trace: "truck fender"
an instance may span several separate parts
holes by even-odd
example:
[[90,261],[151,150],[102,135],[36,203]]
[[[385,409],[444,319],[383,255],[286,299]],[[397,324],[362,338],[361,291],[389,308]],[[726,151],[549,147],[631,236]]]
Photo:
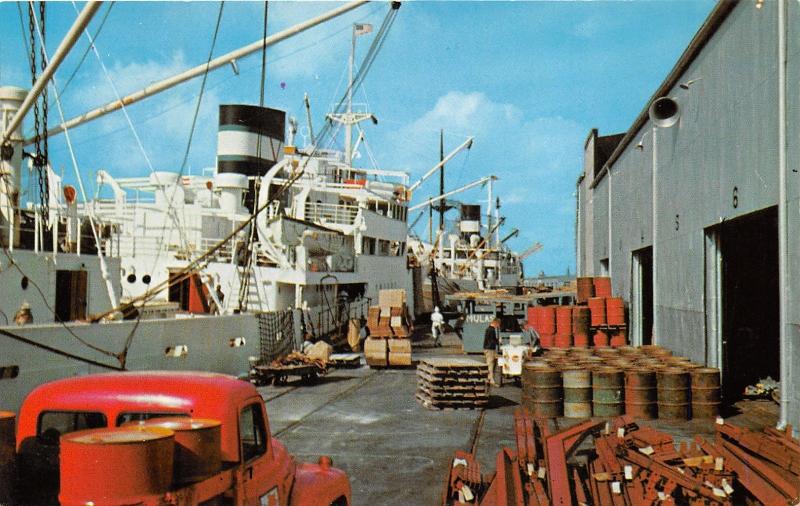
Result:
[[[349,479],[345,472],[339,469],[324,465],[302,463],[297,465],[294,483],[290,496],[290,506],[327,506],[332,504],[347,506],[351,505],[351,489]],[[343,497],[345,502],[340,502]]]

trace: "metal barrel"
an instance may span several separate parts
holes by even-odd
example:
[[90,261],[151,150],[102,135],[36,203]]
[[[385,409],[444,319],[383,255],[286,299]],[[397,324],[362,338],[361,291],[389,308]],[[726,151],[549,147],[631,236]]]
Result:
[[608,332],[603,329],[596,329],[593,338],[593,343],[595,347],[608,347],[610,343],[609,336]]
[[628,344],[627,328],[623,327],[614,329],[611,333],[609,342],[611,346],[617,348]]
[[622,345],[616,348],[620,354],[628,357],[633,358],[641,357],[643,354],[640,349],[634,346],[626,345]]
[[572,306],[556,306],[555,310],[556,324],[556,334],[566,335],[567,334],[572,335]]
[[578,358],[585,357],[594,355],[591,349],[580,346],[574,346],[568,350],[570,356]]
[[593,395],[592,400],[594,416],[603,417],[612,417],[624,414],[624,375],[622,371],[616,368],[610,367],[602,367],[592,370],[592,385]]
[[90,502],[100,501],[104,504],[138,504],[141,497],[164,495],[173,485],[174,431],[156,427],[143,428],[135,427],[119,427],[115,428],[93,429],[67,434],[60,439],[60,467],[61,485],[58,503],[69,506],[85,505]]
[[719,415],[721,402],[721,389],[720,370],[716,368],[707,368],[703,367],[690,370],[691,384],[691,396],[692,416],[695,418],[715,418]]
[[590,298],[595,296],[593,278],[591,277],[578,277],[576,280],[576,302],[579,304],[585,304],[588,300]]
[[673,355],[671,351],[665,348],[658,345],[642,345],[640,348],[644,354],[651,356],[668,356]]
[[625,310],[624,299],[620,297],[609,297],[605,299],[607,324],[611,326],[621,326],[625,325]]
[[574,344],[576,346],[585,347],[589,346],[591,315],[589,308],[585,306],[574,306],[572,312],[572,329]]
[[533,327],[541,334],[545,334],[552,335],[556,333],[556,314],[554,306],[535,306],[534,309],[536,327]]
[[222,467],[221,452],[221,422],[216,420],[181,417],[160,417],[142,422],[135,422],[141,428],[157,427],[172,430],[175,435],[175,445],[173,478],[176,484],[182,485],[202,480],[218,472]]
[[600,326],[606,324],[606,314],[605,299],[601,297],[594,297],[589,299],[588,303],[588,307],[590,311],[590,318],[591,326]]
[[553,348],[555,344],[555,334],[549,334],[543,333],[539,332],[539,341],[541,346],[546,349]]
[[683,369],[675,368],[665,368],[657,371],[657,386],[658,408],[659,417],[665,419],[676,419],[686,420],[690,418],[690,393],[691,379],[689,373]]
[[593,280],[594,287],[595,297],[602,297],[604,298],[612,296],[611,277],[594,277]]
[[564,397],[564,416],[568,418],[588,418],[592,416],[592,379],[591,371],[587,368],[571,366],[563,369],[562,374]]
[[630,369],[625,372],[625,413],[639,419],[656,419],[658,414],[657,395],[657,380],[655,371],[646,369]]
[[572,334],[556,334],[554,338],[554,347],[558,349],[565,349],[571,347],[573,343],[573,338]]
[[523,367],[522,378],[522,405],[536,418],[551,418],[563,416],[563,389],[561,372],[554,368],[537,366],[526,363]]
[[0,411],[0,504],[11,504],[13,499],[15,471],[15,414],[11,412]]

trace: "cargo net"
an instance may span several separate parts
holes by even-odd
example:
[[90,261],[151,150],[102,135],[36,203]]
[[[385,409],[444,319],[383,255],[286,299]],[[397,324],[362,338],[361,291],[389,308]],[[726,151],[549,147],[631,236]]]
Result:
[[302,313],[301,329],[303,334],[306,338],[323,339],[335,346],[346,341],[346,330],[349,319],[365,319],[369,308],[370,298],[362,297],[352,301],[340,300],[324,306],[317,306],[305,309]]
[[299,348],[298,343],[295,343],[294,334],[294,323],[293,312],[290,308],[286,310],[280,311],[259,313],[258,318],[260,345],[260,361],[267,364],[280,357],[286,355]]

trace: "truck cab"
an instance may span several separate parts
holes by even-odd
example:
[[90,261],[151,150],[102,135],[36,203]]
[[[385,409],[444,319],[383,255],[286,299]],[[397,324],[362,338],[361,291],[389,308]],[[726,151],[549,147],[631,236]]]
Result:
[[[19,413],[16,445],[22,502],[57,503],[59,487],[59,441],[62,436],[80,430],[115,427],[159,417],[184,417],[210,419],[220,421],[222,470],[212,477],[171,490],[167,497],[143,498],[143,504],[204,504],[292,506],[307,505],[350,505],[350,486],[347,474],[330,466],[330,458],[321,457],[319,464],[297,463],[280,442],[271,437],[265,403],[252,384],[225,375],[199,372],[132,372],[101,374],[64,379],[40,386],[26,398]],[[35,484],[25,482],[35,477]]]

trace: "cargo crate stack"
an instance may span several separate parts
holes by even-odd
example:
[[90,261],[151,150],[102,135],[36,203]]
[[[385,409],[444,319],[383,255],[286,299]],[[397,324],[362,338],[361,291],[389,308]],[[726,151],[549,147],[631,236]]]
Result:
[[411,345],[410,338],[413,328],[406,302],[406,294],[404,289],[394,289],[379,291],[379,304],[369,308],[367,323],[369,335],[364,345],[364,351],[367,364],[371,367],[410,366],[412,362],[411,357]]
[[611,279],[607,277],[578,277],[577,281],[576,306],[532,306],[528,308],[528,320],[527,327],[534,329],[540,336],[541,345],[545,348],[590,347],[617,347],[627,345],[628,341],[625,303],[621,297],[612,297]]

